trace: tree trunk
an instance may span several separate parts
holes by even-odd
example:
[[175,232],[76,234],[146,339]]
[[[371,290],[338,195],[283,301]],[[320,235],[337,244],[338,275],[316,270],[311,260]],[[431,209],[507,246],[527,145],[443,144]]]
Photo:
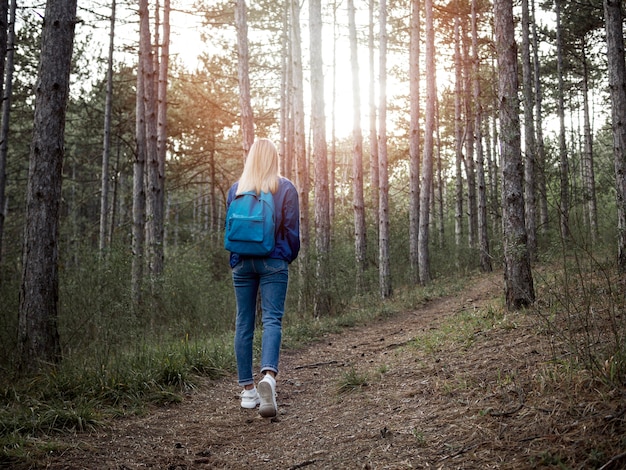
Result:
[[460,45],[460,19],[457,13],[454,19],[454,53],[455,85],[454,96],[455,118],[455,178],[455,245],[457,250],[461,247],[463,232],[463,177],[462,173],[463,155],[463,139],[462,116],[462,71]]
[[329,199],[325,109],[324,90],[324,74],[322,56],[322,33],[321,0],[310,0],[309,6],[310,36],[311,98],[311,126],[313,142],[313,154],[315,165],[315,217],[316,239],[316,289],[314,297],[314,313],[316,317],[330,314],[330,275],[329,264],[330,234]]
[[419,122],[420,100],[419,88],[420,84],[420,69],[419,65],[420,57],[420,0],[411,0],[409,70],[410,92],[410,115],[409,148],[410,159],[409,166],[410,170],[409,179],[409,228],[410,270],[411,282],[416,285],[419,281],[419,262],[418,258],[419,220],[420,173],[419,169],[420,161],[420,127]]
[[535,101],[536,157],[535,167],[536,183],[536,196],[539,213],[538,217],[540,230],[543,232],[547,231],[548,225],[547,185],[546,181],[545,170],[546,155],[543,132],[543,117],[542,94],[542,87],[540,77],[540,66],[538,50],[538,38],[535,14],[535,0],[531,0],[532,25],[533,59],[535,91],[534,97]]
[[170,22],[170,0],[164,0],[161,47],[161,51],[159,65],[157,95],[157,143],[158,165],[158,180],[159,189],[157,193],[156,204],[155,222],[156,238],[157,258],[159,265],[156,270],[158,277],[162,275],[164,267],[165,233],[164,231],[165,189],[165,169],[167,146],[168,129],[167,124],[168,102],[167,94],[169,78],[168,74],[169,64]]
[[41,47],[39,73],[35,91],[35,110],[32,142],[30,151],[28,181],[26,199],[26,219],[24,235],[23,270],[21,282],[17,344],[20,370],[26,373],[36,372],[46,365],[57,363],[61,355],[59,336],[57,327],[59,292],[58,261],[58,234],[61,198],[65,122],[77,6],[76,0],[49,0],[46,5]]
[[236,0],[235,15],[235,21],[237,33],[238,60],[239,99],[241,111],[242,138],[243,152],[244,161],[254,141],[254,123],[253,112],[251,104],[251,97],[249,75],[248,27],[247,26],[247,9],[245,0]]
[[557,75],[558,77],[558,105],[559,127],[559,156],[560,178],[560,205],[559,203],[561,237],[566,241],[570,240],[569,218],[570,204],[569,181],[569,162],[567,151],[565,122],[564,87],[564,76],[562,33],[561,12],[561,0],[555,0],[556,24]]
[[618,225],[617,267],[620,274],[626,274],[626,69],[623,36],[623,17],[619,0],[604,0],[605,23],[607,42],[607,49],[609,84],[612,108],[612,119],[614,154],[614,161],[616,180],[616,190]]
[[379,274],[380,294],[383,299],[390,297],[392,293],[389,248],[389,209],[388,192],[389,192],[387,146],[386,121],[387,108],[386,95],[387,91],[386,86],[387,70],[386,66],[387,44],[388,39],[387,32],[387,11],[386,0],[380,0],[379,9],[380,44],[379,51],[379,138],[378,144],[379,162]]
[[473,100],[475,104],[475,111],[476,154],[478,187],[477,228],[478,241],[480,252],[480,260],[482,272],[491,272],[492,268],[489,244],[487,210],[487,193],[485,180],[482,126],[483,128],[482,116],[481,91],[479,75],[480,69],[480,57],[478,43],[477,6],[477,0],[472,0],[471,7],[471,21],[473,60],[472,75]]
[[432,185],[434,144],[433,140],[435,111],[436,90],[435,79],[435,61],[433,11],[433,0],[425,0],[425,22],[426,44],[425,50],[426,56],[425,60],[426,72],[426,101],[424,146],[422,168],[422,180],[420,190],[419,250],[418,254],[420,283],[425,286],[431,282],[430,269],[429,243],[430,198]]
[[494,9],[496,46],[498,61],[498,93],[501,133],[502,163],[502,187],[504,254],[504,275],[506,304],[509,309],[517,309],[531,304],[535,301],[533,282],[527,245],[527,237],[524,216],[523,181],[523,170],[519,116],[517,53],[516,48],[512,0],[494,0]]
[[356,278],[356,289],[359,294],[364,292],[365,284],[364,275],[366,267],[366,235],[365,212],[363,181],[363,139],[361,125],[361,112],[360,89],[358,54],[355,15],[354,0],[348,0],[348,14],[352,75],[353,111],[353,195],[355,238]]
[[309,228],[309,174],[307,161],[304,116],[303,74],[301,44],[300,21],[300,11],[299,0],[291,0],[291,42],[292,94],[293,104],[292,114],[294,137],[294,158],[296,165],[297,186],[299,194],[300,214],[300,230],[301,250],[298,259],[301,285],[299,291],[299,308],[304,309],[308,305],[309,297],[309,271],[308,264],[310,247]]
[[478,237],[478,212],[475,152],[475,131],[474,126],[475,122],[475,118],[473,106],[471,77],[471,60],[469,53],[467,27],[465,16],[465,10],[458,13],[463,14],[462,23],[462,39],[463,57],[462,64],[464,84],[463,91],[465,133],[465,142],[466,154],[464,158],[467,183],[468,231],[468,246],[473,249],[476,248]]
[[[0,135],[0,264],[2,261],[4,227],[4,223],[7,213],[6,188],[6,168],[8,153],[9,124],[12,96],[13,75],[14,71],[15,39],[16,0],[11,0],[8,24],[6,22],[7,15],[6,10],[8,2],[5,0],[0,1],[0,21],[3,21],[7,27],[2,29],[6,32],[6,37],[0,37],[0,46],[4,49],[4,53],[0,50],[0,63],[2,67],[2,72],[0,75],[3,79],[2,108]],[[6,57],[6,63],[2,58]]]
[[[378,232],[380,224],[379,215],[379,172],[378,167],[379,163],[378,144],[377,121],[377,113],[375,95],[375,80],[376,72],[375,68],[374,51],[374,0],[369,0],[369,7],[368,47],[369,69],[369,136],[370,158],[370,186],[372,206],[372,212],[374,216],[374,226]],[[375,239],[378,245],[378,233]]]
[[163,266],[162,248],[159,244],[159,220],[164,216],[159,211],[159,204],[161,187],[160,183],[158,150],[157,143],[157,106],[155,88],[155,75],[154,58],[150,36],[150,30],[148,6],[148,0],[140,0],[139,4],[140,24],[140,42],[142,67],[143,91],[143,107],[144,105],[147,174],[146,205],[146,231],[147,265],[152,287],[155,288],[159,285],[155,281],[161,275]]
[[133,164],[133,210],[132,243],[131,289],[133,302],[135,309],[140,306],[143,300],[144,267],[145,255],[145,229],[146,207],[145,179],[146,147],[146,133],[144,95],[144,74],[143,70],[144,62],[142,55],[147,54],[144,43],[140,40],[137,76],[136,105],[136,151]]
[[109,179],[110,143],[113,84],[113,60],[115,32],[115,20],[116,0],[112,0],[111,11],[110,25],[109,46],[107,68],[104,125],[103,152],[102,160],[101,179],[100,227],[99,236],[99,247],[100,255],[104,256],[109,236],[107,232],[109,225]]
[[528,237],[528,248],[531,260],[535,260],[537,256],[536,215],[535,180],[535,165],[536,153],[534,119],[534,103],[532,85],[532,74],[530,48],[530,20],[528,0],[522,0],[522,66],[524,109],[524,144],[525,149],[524,168],[524,176],[525,218]]
[[583,191],[587,214],[587,219],[589,224],[592,242],[596,240],[598,236],[598,226],[595,181],[594,163],[593,154],[593,137],[590,119],[589,92],[588,88],[589,78],[589,65],[585,46],[583,43],[582,56],[583,76],[582,83],[584,131],[584,147],[582,159]]

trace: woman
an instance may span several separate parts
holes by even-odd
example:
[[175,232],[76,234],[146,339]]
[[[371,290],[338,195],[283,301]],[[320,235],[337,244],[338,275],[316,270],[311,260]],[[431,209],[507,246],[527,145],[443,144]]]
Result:
[[[258,139],[251,147],[240,179],[230,188],[227,199],[227,208],[237,195],[247,191],[272,192],[275,209],[275,247],[267,257],[245,257],[231,251],[230,261],[237,306],[236,328],[234,345],[237,363],[239,385],[244,388],[241,393],[241,407],[253,409],[259,404],[259,414],[264,417],[273,417],[278,413],[275,395],[282,330],[282,320],[288,283],[288,266],[297,256],[300,248],[299,231],[299,206],[297,190],[291,181],[281,176],[279,170],[278,153],[273,143],[267,139]],[[262,337],[261,364],[262,379],[255,388],[253,373],[253,341],[257,303],[257,294],[260,288],[263,331]]]

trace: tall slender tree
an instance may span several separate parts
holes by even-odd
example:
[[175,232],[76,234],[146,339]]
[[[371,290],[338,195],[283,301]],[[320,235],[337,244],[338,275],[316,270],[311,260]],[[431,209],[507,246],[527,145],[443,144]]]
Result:
[[355,241],[356,275],[356,291],[362,293],[364,289],[364,277],[366,266],[366,237],[365,208],[363,182],[363,139],[361,123],[360,79],[355,15],[354,0],[348,0],[348,13],[352,78],[353,110],[353,194]]
[[523,167],[521,151],[521,137],[519,117],[518,80],[517,52],[513,16],[513,0],[494,0],[494,25],[496,40],[496,49],[498,61],[498,94],[502,156],[502,191],[504,254],[504,274],[506,305],[511,311],[534,303],[535,297],[528,248],[524,212],[523,185]]
[[[10,7],[8,13],[8,23],[6,23],[7,19],[7,13],[5,10],[9,3],[5,0],[0,1],[0,22],[4,22],[6,26],[6,36],[0,36],[0,48],[5,51],[0,50],[0,67],[2,70],[0,76],[3,80],[0,135],[0,265],[2,260],[4,232],[4,224],[6,216],[6,169],[8,153],[9,123],[12,98],[12,91],[14,67],[15,45],[15,32],[16,0],[11,0]],[[6,54],[6,61],[2,60]]]
[[472,0],[471,7],[471,21],[473,60],[472,73],[472,82],[475,122],[476,161],[477,165],[476,171],[477,181],[477,232],[480,257],[481,269],[485,272],[492,272],[491,255],[489,245],[487,210],[487,191],[485,177],[483,143],[483,113],[480,80],[480,56],[478,32],[478,0]]
[[304,118],[304,106],[303,73],[301,43],[300,16],[300,7],[299,0],[290,0],[290,10],[291,14],[290,29],[291,63],[292,114],[294,137],[294,158],[296,165],[297,186],[299,195],[300,213],[300,229],[301,249],[298,263],[300,274],[299,278],[303,284],[299,290],[299,306],[303,309],[308,301],[308,286],[309,272],[308,263],[310,248],[309,195],[310,189],[309,174],[306,150],[306,142]]
[[254,140],[254,120],[251,102],[251,97],[249,73],[249,56],[248,39],[247,8],[245,0],[236,0],[235,11],[235,22],[237,33],[238,61],[239,98],[240,104],[242,135],[243,155],[244,160]]
[[159,203],[162,190],[160,182],[158,149],[157,142],[157,114],[156,73],[154,55],[151,40],[148,0],[140,0],[139,4],[140,24],[140,55],[143,86],[143,99],[146,148],[146,216],[145,220],[146,240],[146,258],[148,271],[153,289],[158,289],[159,283],[155,282],[163,272],[163,253],[160,232],[160,221],[163,217]]
[[426,43],[425,47],[426,89],[425,128],[420,195],[419,242],[418,248],[420,284],[425,285],[431,283],[430,266],[429,239],[430,204],[430,199],[432,187],[433,170],[435,107],[436,100],[435,69],[434,25],[432,0],[425,0],[425,25]]
[[537,253],[536,209],[535,161],[536,149],[535,140],[533,82],[530,48],[530,16],[528,0],[522,0],[522,58],[521,62],[522,67],[524,126],[524,178],[525,216],[528,238],[528,247],[531,259],[536,259]]
[[309,5],[310,37],[311,95],[311,126],[313,142],[313,156],[315,164],[315,216],[316,238],[316,276],[317,280],[314,298],[314,313],[316,317],[330,313],[330,280],[329,259],[330,237],[329,198],[326,131],[324,88],[324,77],[322,53],[322,31],[321,0],[310,0]]
[[100,254],[103,255],[106,248],[109,237],[107,230],[110,226],[108,222],[109,218],[109,171],[111,132],[111,125],[113,94],[113,59],[115,40],[116,0],[112,0],[111,11],[109,37],[109,45],[107,65],[106,88],[104,123],[102,164],[101,175],[101,195],[100,218],[99,245]]
[[136,99],[136,109],[135,142],[136,146],[133,164],[133,169],[132,248],[131,287],[132,297],[135,308],[139,307],[143,300],[144,269],[145,255],[145,222],[146,214],[145,169],[147,153],[144,95],[145,83],[143,69],[145,61],[141,57],[149,52],[145,50],[147,45],[140,40],[137,72]]
[[626,274],[626,68],[623,35],[623,15],[620,0],[604,0],[605,25],[607,42],[607,53],[609,69],[609,87],[611,96],[612,112],[613,144],[614,162],[616,182],[616,189],[618,224],[617,264],[619,273]]
[[156,243],[160,265],[157,271],[160,277],[163,271],[165,242],[164,229],[165,188],[166,174],[165,175],[168,132],[167,121],[168,105],[169,62],[170,29],[170,21],[171,5],[170,0],[164,0],[163,11],[162,34],[160,48],[160,56],[158,73],[157,100],[157,142],[158,176],[157,180],[159,187],[156,200],[156,233],[157,239]]
[[47,365],[57,363],[61,357],[59,334],[57,328],[59,293],[58,259],[59,253],[59,231],[66,108],[69,94],[69,80],[73,47],[77,4],[76,0],[47,0],[42,35],[40,62],[37,83],[35,87],[35,107],[33,133],[29,162],[28,183],[26,197],[26,221],[24,235],[23,264],[18,321],[18,347],[19,367],[25,373],[36,372]]
[[411,0],[409,63],[410,101],[409,159],[409,237],[411,282],[415,284],[419,282],[418,242],[419,238],[419,196],[420,186],[419,182],[420,174],[419,170],[420,160],[420,125],[419,121],[420,103],[420,95],[419,91],[420,83],[420,0]]
[[564,46],[562,38],[561,4],[562,0],[555,0],[556,26],[556,43],[557,65],[558,95],[558,102],[559,132],[558,136],[559,142],[560,195],[559,209],[561,237],[565,240],[569,240],[570,236],[569,218],[570,206],[570,194],[569,161],[566,138],[565,117],[565,101],[564,68]]
[[[375,86],[375,79],[376,75],[375,62],[374,29],[374,22],[375,0],[369,0],[368,46],[369,72],[369,85],[368,89],[369,113],[369,138],[370,160],[370,187],[372,206],[372,212],[374,215],[374,225],[378,231],[380,223],[379,218],[379,174],[378,163],[379,159],[377,123],[377,109],[375,95],[376,91]],[[375,242],[378,244],[378,235]]]
[[538,211],[539,230],[543,232],[547,231],[549,220],[547,198],[546,169],[546,154],[543,130],[543,89],[541,81],[539,54],[539,44],[537,28],[535,0],[531,0],[530,14],[531,13],[533,56],[534,86],[534,106],[535,110],[534,119],[536,135],[535,142],[536,146],[535,163],[534,167],[536,179],[536,204]]
[[379,273],[380,294],[383,299],[391,296],[392,290],[389,249],[390,242],[389,225],[389,191],[386,123],[387,113],[387,88],[386,84],[387,74],[387,5],[386,0],[380,0],[379,7],[379,106],[378,112],[379,132],[378,148],[379,160],[378,170],[379,174]]
[[463,155],[463,137],[462,114],[462,68],[460,38],[460,18],[458,12],[454,15],[454,66],[455,74],[454,91],[455,155],[455,243],[458,250],[462,242],[463,230],[463,217],[464,213],[463,206],[463,177],[462,173]]

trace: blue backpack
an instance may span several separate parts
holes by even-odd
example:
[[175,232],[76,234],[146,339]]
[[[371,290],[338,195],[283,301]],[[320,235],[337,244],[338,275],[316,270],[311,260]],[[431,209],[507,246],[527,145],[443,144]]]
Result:
[[231,202],[227,211],[224,244],[225,250],[245,256],[256,256],[261,257],[269,255],[275,248],[275,212],[273,195],[268,192],[262,192],[258,194],[254,191],[248,191],[236,196]]

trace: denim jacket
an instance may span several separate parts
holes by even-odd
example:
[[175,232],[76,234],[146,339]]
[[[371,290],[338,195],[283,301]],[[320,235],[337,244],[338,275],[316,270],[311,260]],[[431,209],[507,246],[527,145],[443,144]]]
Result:
[[[275,207],[276,225],[276,242],[274,250],[267,256],[270,258],[281,259],[291,263],[298,255],[300,249],[299,226],[299,207],[298,194],[296,189],[292,182],[286,178],[280,177],[278,190],[273,195]],[[228,192],[226,210],[235,196],[239,182],[235,182]],[[241,256],[236,253],[230,253],[230,264],[231,268],[237,265]]]

